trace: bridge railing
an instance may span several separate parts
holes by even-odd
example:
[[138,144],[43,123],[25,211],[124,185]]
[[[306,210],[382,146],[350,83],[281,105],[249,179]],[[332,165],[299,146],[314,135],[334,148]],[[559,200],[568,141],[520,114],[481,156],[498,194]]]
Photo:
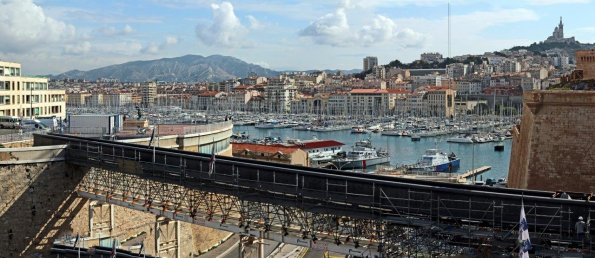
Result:
[[[570,236],[578,215],[586,217],[590,210],[595,210],[595,203],[582,200],[571,200],[553,199],[547,192],[525,191],[475,186],[469,186],[398,179],[387,177],[292,166],[220,156],[216,158],[214,170],[210,170],[211,159],[209,155],[120,143],[66,136],[51,136],[47,137],[69,143],[66,160],[79,165],[102,168],[161,182],[165,182],[192,188],[212,191],[247,198],[253,193],[284,197],[284,205],[299,207],[307,205],[319,211],[344,216],[371,218],[396,224],[414,225],[423,221],[428,221],[474,228],[497,228],[508,236],[514,238],[511,234],[517,226],[522,202],[533,232],[541,234],[555,235],[559,238]],[[273,202],[273,199],[262,199],[263,202]]]

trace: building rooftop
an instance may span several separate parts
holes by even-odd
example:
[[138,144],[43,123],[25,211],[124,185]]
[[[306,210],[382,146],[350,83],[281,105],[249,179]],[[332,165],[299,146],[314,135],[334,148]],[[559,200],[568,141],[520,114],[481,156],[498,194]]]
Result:
[[293,143],[275,144],[273,146],[293,147],[297,147],[301,149],[312,149],[330,147],[334,147],[343,146],[344,144],[340,142],[333,140],[304,140],[306,141],[301,141]]
[[248,151],[264,153],[268,153],[272,154],[280,152],[286,154],[290,154],[300,149],[297,147],[290,147],[275,145],[251,144],[253,143],[233,143],[232,146],[232,151],[234,152],[243,151],[247,150]]
[[354,94],[387,94],[388,92],[387,90],[379,89],[354,89],[349,93]]

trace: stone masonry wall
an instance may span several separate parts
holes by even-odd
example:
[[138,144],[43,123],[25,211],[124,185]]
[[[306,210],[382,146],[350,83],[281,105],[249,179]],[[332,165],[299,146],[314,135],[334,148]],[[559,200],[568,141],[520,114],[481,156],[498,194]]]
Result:
[[[85,237],[89,236],[89,201],[77,196],[75,190],[85,173],[85,169],[68,165],[63,162],[41,164],[2,166],[0,170],[0,258],[19,257],[29,257],[36,253],[47,254],[54,240],[67,236],[74,236],[78,234]],[[154,254],[155,216],[150,214],[121,207],[114,206],[114,230],[106,232],[121,242],[138,235],[144,235],[145,250],[147,254]],[[183,222],[180,227],[181,256],[186,257],[206,249],[224,237],[228,233],[205,228]],[[85,242],[85,246],[98,245],[98,240],[96,236]],[[106,220],[96,212],[95,221]],[[172,252],[160,255],[166,257],[174,257]]]
[[514,135],[509,172],[509,186],[515,188],[546,190],[552,191],[561,190],[573,192],[595,192],[595,138],[595,92],[585,91],[537,91],[524,94],[524,104],[523,115],[519,134]]

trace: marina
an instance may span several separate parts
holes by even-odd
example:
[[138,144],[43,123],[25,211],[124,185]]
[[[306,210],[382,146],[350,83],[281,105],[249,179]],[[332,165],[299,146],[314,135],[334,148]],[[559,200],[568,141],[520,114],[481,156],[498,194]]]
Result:
[[[437,148],[447,153],[455,152],[460,161],[460,167],[458,171],[468,171],[474,168],[485,166],[489,166],[492,168],[479,176],[478,180],[486,178],[503,178],[507,177],[508,169],[510,158],[511,144],[511,140],[505,140],[501,142],[492,142],[480,144],[460,144],[447,142],[448,135],[432,137],[420,137],[419,141],[411,141],[410,137],[396,137],[383,135],[379,133],[357,134],[351,134],[351,130],[346,130],[322,132],[295,130],[291,128],[259,129],[252,126],[234,126],[234,133],[243,133],[249,135],[251,139],[256,139],[273,138],[282,140],[293,139],[312,139],[312,138],[336,140],[345,144],[345,150],[352,146],[358,141],[366,139],[370,139],[373,146],[387,150],[390,156],[389,163],[391,167],[403,167],[404,165],[413,164],[419,161],[421,155],[428,149]],[[495,144],[504,144],[504,151],[494,151]],[[376,166],[369,166],[364,170],[359,168],[359,171],[370,172],[375,170]]]

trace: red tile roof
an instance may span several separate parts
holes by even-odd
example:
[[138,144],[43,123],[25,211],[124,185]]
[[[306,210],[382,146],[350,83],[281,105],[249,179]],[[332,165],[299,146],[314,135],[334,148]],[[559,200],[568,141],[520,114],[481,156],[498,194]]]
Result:
[[385,94],[389,92],[387,90],[379,89],[354,89],[349,93],[356,94]]
[[411,93],[411,91],[410,90],[402,89],[387,89],[388,93],[393,94],[404,94]]
[[204,91],[200,93],[199,92],[198,96],[207,96],[207,97],[211,96],[211,97],[215,96],[220,92],[214,91]]
[[232,152],[242,151],[246,150],[263,153],[269,153],[273,154],[279,152],[281,152],[287,154],[292,153],[300,149],[296,147],[289,147],[274,145],[251,144],[249,143],[233,143],[232,146]]
[[304,149],[311,149],[329,147],[333,147],[345,145],[343,143],[333,140],[319,140],[321,141],[308,142],[304,142],[301,148]]
[[306,150],[320,148],[331,147],[335,147],[344,145],[343,143],[333,140],[316,140],[312,141],[307,141],[295,144],[274,144],[271,146],[290,147],[295,147]]

